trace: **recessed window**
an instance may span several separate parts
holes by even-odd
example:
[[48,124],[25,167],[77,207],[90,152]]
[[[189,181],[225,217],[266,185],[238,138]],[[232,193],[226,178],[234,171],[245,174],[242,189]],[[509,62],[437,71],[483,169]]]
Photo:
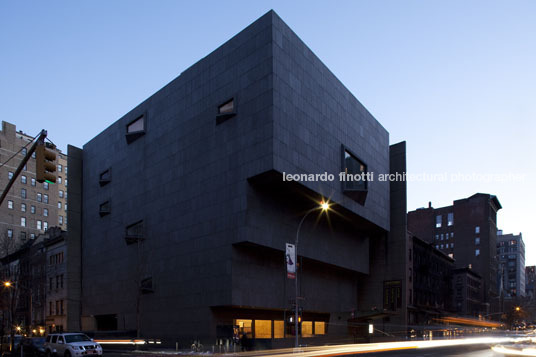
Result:
[[143,220],[141,220],[126,227],[125,238],[127,244],[132,244],[144,239],[144,224]]
[[478,234],[480,233],[480,228],[481,227],[477,226],[475,228],[475,233]]
[[62,198],[64,197],[64,193],[63,190],[59,190],[59,197]]
[[154,293],[153,282],[153,281],[152,277],[149,277],[142,279],[140,283],[141,292],[144,294],[150,293]]
[[441,215],[437,215],[436,218],[436,222],[435,227],[437,228],[441,228],[442,224],[442,217]]
[[27,195],[26,194],[26,189],[22,188],[21,191],[21,198],[26,199]]
[[42,228],[42,222],[41,220],[37,220],[36,223],[36,228],[39,230],[43,229]]
[[33,215],[34,214],[36,213],[36,207],[32,205],[30,211]]
[[48,223],[49,222],[45,221],[43,223],[43,229],[46,231],[48,228]]
[[31,186],[36,186],[36,182],[35,178],[32,178],[31,181]]
[[343,168],[342,173],[339,177],[342,184],[344,193],[362,205],[364,205],[368,193],[367,178],[367,165],[364,163],[343,146],[342,151]]
[[45,190],[49,190],[49,186],[48,182],[43,182],[43,187]]
[[43,215],[44,217],[48,217],[49,213],[48,209],[46,208],[44,208],[43,211]]
[[444,234],[441,234],[441,240],[444,240]]
[[9,200],[8,201],[8,209],[13,209],[13,201]]
[[27,150],[24,146],[24,148],[22,148],[21,153],[24,157],[27,153]]
[[8,179],[12,180],[10,179],[12,179],[14,174],[12,173],[14,172],[8,172]]
[[21,205],[21,212],[26,212],[26,205],[27,204],[23,203]]
[[62,172],[62,165],[60,164],[57,165],[58,172]]
[[25,217],[21,217],[20,224],[22,227],[26,227],[26,219]]
[[21,177],[21,182],[22,184],[26,184],[27,182],[27,176],[23,175]]
[[480,254],[480,250],[479,249],[475,249],[475,256],[479,256]]
[[59,225],[63,225],[63,216],[59,215],[58,217],[58,221]]
[[42,195],[41,193],[37,193],[36,195],[36,199],[38,202],[42,202]]
[[43,197],[43,202],[45,203],[49,203],[49,198],[47,194],[44,194]]
[[60,176],[57,177],[58,181],[58,184],[61,184],[62,182],[62,177]]
[[12,229],[8,229],[7,232],[7,237],[9,238],[13,238],[13,231]]
[[99,205],[99,215],[102,217],[111,213],[111,206],[110,201],[107,201]]
[[126,128],[126,139],[128,144],[132,143],[134,141],[145,134],[145,116],[143,115],[128,124]]
[[454,220],[453,213],[448,213],[448,226],[452,226],[454,222]]
[[58,206],[57,204],[58,209],[61,209],[62,208],[62,204],[59,200],[58,202]]
[[218,113],[216,119],[216,124],[219,124],[231,118],[236,115],[234,98],[233,98],[218,106]]
[[99,182],[100,186],[103,186],[111,182],[112,176],[111,168],[108,169],[100,173],[99,178]]

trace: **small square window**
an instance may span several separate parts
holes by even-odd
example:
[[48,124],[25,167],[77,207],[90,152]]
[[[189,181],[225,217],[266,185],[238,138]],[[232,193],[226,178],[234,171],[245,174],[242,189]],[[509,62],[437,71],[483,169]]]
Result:
[[99,178],[99,182],[100,186],[103,186],[111,182],[112,176],[111,168],[108,169],[100,173]]
[[219,124],[235,116],[236,114],[235,107],[234,98],[233,98],[218,106],[218,113],[216,119],[216,124]]
[[145,115],[141,115],[136,119],[128,124],[126,128],[126,139],[128,144],[132,143],[134,141],[145,134]]

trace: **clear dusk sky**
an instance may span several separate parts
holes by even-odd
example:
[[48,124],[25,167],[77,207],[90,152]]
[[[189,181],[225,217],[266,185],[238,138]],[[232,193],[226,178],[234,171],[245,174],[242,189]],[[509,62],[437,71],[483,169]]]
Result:
[[[498,214],[498,226],[506,233],[522,233],[526,246],[526,265],[536,265],[535,189],[536,185],[536,1],[375,1],[125,1],[26,1],[4,0],[0,2],[0,97],[3,120],[14,123],[27,134],[35,135],[44,127],[52,140],[65,152],[68,143],[80,147],[131,109],[269,10],[274,9],[278,14],[389,131],[391,143],[407,140],[408,173],[438,175],[435,181],[413,181],[408,183],[408,210],[432,204],[436,207],[451,205],[452,201],[479,192],[496,194],[503,207]],[[514,175],[503,180],[498,177],[453,181],[450,174],[473,174]]]

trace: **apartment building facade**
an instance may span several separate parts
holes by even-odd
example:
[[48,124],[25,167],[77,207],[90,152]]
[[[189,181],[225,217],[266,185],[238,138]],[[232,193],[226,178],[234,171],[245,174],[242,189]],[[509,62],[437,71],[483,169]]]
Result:
[[517,235],[511,234],[505,234],[499,229],[497,236],[497,249],[499,285],[503,297],[507,298],[522,297],[526,296],[525,287],[526,287],[525,254],[525,246],[521,232]]

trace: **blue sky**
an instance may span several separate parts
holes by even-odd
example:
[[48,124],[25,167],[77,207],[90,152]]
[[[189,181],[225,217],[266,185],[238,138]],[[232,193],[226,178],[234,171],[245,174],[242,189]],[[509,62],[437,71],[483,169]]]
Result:
[[26,133],[35,135],[43,128],[48,130],[50,138],[64,151],[68,143],[80,147],[132,108],[270,9],[274,9],[282,18],[388,130],[392,143],[407,140],[409,173],[501,174],[524,175],[524,181],[476,180],[462,182],[409,182],[408,187],[408,209],[426,206],[430,200],[435,208],[448,205],[454,200],[480,191],[497,195],[504,208],[498,214],[498,226],[508,233],[522,233],[526,244],[527,264],[536,264],[536,229],[532,221],[536,167],[534,140],[536,112],[536,1],[305,1],[115,1],[0,1],[0,94],[4,120],[14,123]]

